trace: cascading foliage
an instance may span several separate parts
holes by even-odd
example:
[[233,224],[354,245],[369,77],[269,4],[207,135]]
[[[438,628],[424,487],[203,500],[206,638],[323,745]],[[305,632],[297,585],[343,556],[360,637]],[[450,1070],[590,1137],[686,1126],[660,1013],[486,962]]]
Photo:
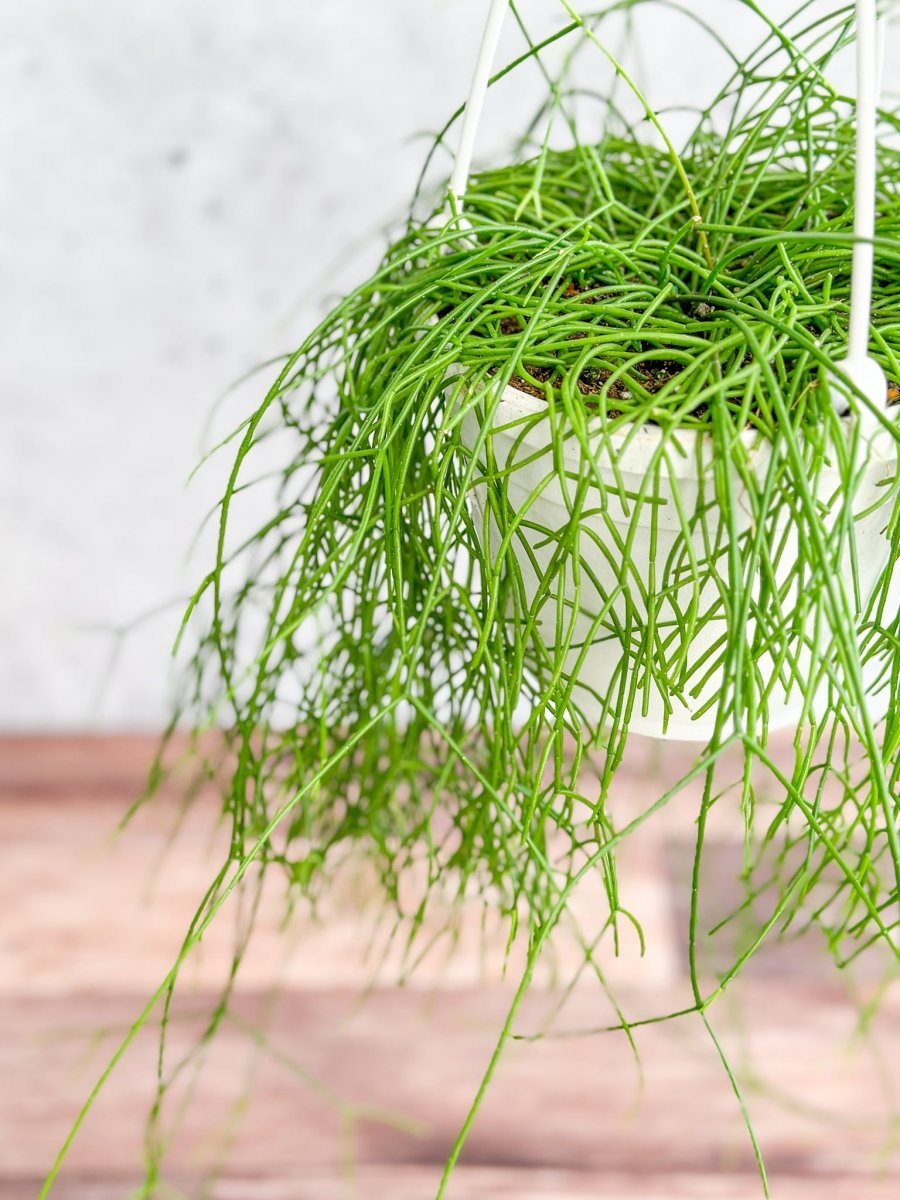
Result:
[[[702,1016],[765,938],[818,926],[841,966],[869,947],[897,959],[900,629],[893,574],[899,553],[894,386],[873,418],[883,468],[865,507],[886,547],[873,576],[864,578],[859,501],[871,455],[859,416],[873,406],[851,393],[848,413],[835,404],[834,367],[846,351],[852,232],[854,105],[829,84],[831,60],[852,38],[852,8],[806,5],[777,29],[760,16],[760,45],[730,48],[734,73],[677,149],[646,100],[620,82],[615,101],[585,97],[574,78],[582,56],[608,54],[614,19],[637,1],[575,18],[541,44],[529,39],[515,70],[543,69],[548,102],[524,136],[516,162],[480,172],[469,186],[462,215],[427,187],[373,275],[339,302],[284,365],[260,407],[234,435],[234,466],[219,511],[218,553],[186,617],[186,686],[172,728],[220,729],[222,742],[198,737],[195,753],[220,788],[232,851],[185,943],[188,951],[250,868],[282,869],[298,891],[317,896],[348,861],[374,865],[389,909],[411,942],[431,912],[463,900],[506,918],[512,943],[526,946],[527,965],[500,1043],[580,884],[602,873],[608,905],[580,934],[590,960],[599,934],[625,918],[615,868],[617,845],[688,785],[698,797],[695,884],[700,880],[708,814],[722,805],[747,827],[747,907],[767,912],[742,951],[710,975],[696,887],[689,928],[693,1009]],[[651,695],[674,713],[701,702],[715,731],[698,744],[692,768],[616,825],[606,799]],[[872,349],[890,381],[900,381],[900,161],[897,112],[882,111]],[[677,513],[673,549],[655,561],[652,579],[631,558],[637,530],[684,451],[685,437],[703,448],[697,509]],[[658,446],[643,489],[628,492],[609,584],[590,565],[612,502],[596,465],[648,430]],[[231,534],[260,458],[277,484],[265,523],[252,534]],[[620,647],[621,667],[609,678],[578,678],[585,610],[592,634]],[[509,386],[532,405],[511,458],[495,448],[497,413]],[[769,731],[769,708],[787,688],[798,708],[797,729],[778,745]],[[540,496],[555,488],[564,496],[564,517],[542,526]],[[519,468],[550,463],[523,503]]]

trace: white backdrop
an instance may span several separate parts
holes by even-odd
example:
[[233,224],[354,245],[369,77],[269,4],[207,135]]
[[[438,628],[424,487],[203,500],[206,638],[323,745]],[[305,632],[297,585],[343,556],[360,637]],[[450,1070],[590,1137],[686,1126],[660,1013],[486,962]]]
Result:
[[[334,268],[360,240],[377,254],[379,229],[406,201],[426,144],[411,135],[436,129],[465,94],[485,0],[78,0],[2,0],[0,21],[0,728],[155,727],[165,716],[171,644],[183,599],[205,564],[202,556],[188,557],[192,537],[222,478],[215,468],[186,488],[214,403],[238,376],[273,353],[292,348],[315,311],[312,300],[347,276]],[[661,19],[645,52],[643,70],[672,97],[689,94],[698,64]],[[261,379],[230,396],[214,420],[217,433],[236,423],[265,386]],[[521,114],[507,92],[490,138]],[[739,18],[739,4],[718,0],[703,6]],[[553,9],[553,0],[522,0],[530,14]],[[766,7],[775,14],[792,6],[781,0]],[[113,632],[138,621],[123,640]]]

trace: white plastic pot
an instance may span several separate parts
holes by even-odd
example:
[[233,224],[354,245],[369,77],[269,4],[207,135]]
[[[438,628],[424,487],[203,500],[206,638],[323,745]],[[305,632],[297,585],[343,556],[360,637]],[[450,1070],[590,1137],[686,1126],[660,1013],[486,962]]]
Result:
[[[729,539],[715,498],[711,438],[700,431],[680,430],[666,437],[658,426],[633,427],[613,434],[601,432],[584,448],[574,436],[553,436],[546,402],[508,385],[495,410],[487,437],[509,509],[522,518],[509,543],[521,570],[525,620],[535,617],[534,634],[553,655],[560,642],[559,627],[573,621],[562,682],[573,682],[572,696],[587,721],[597,721],[620,701],[623,673],[639,675],[629,729],[647,735],[682,740],[708,740],[714,730],[724,671],[722,654],[728,631]],[[854,500],[856,571],[847,553],[841,574],[849,604],[857,593],[863,609],[887,562],[889,549],[885,531],[892,505],[884,503],[884,485],[897,475],[896,441],[882,428],[875,436]],[[811,672],[814,634],[799,622],[800,632],[775,639],[789,644],[794,667],[777,666],[766,652],[757,658],[757,685],[765,691],[769,730],[795,725],[802,711],[803,682]],[[771,526],[769,545],[781,547],[773,572],[779,585],[789,581],[798,558],[797,516],[786,503]],[[655,674],[641,671],[640,639],[651,637],[646,620],[652,608],[657,648],[665,641],[664,661],[684,667],[688,686],[679,690],[675,670]],[[823,506],[826,530],[833,527],[843,503],[839,470],[826,465],[817,477],[816,501]],[[561,569],[557,534],[573,528],[568,504],[580,482],[588,488],[579,508],[576,555]],[[738,536],[751,529],[752,511],[746,485],[730,467]],[[746,463],[761,482],[771,461],[771,442],[748,434]],[[675,618],[693,611],[705,616],[686,647]],[[798,586],[791,582],[781,600],[781,613],[788,629],[798,604]],[[486,525],[492,554],[498,551],[503,537],[493,511]],[[475,512],[483,529],[488,484],[474,488]],[[470,412],[463,432],[468,447],[477,445],[479,418]],[[538,601],[541,580],[557,553],[553,590]],[[748,653],[756,630],[752,617],[745,625]],[[682,563],[677,577],[667,570],[673,555]],[[702,565],[699,575],[691,569],[691,556]],[[633,613],[630,629],[624,625],[627,611]],[[485,448],[476,457],[487,463]]]
[[[716,668],[717,647],[728,632],[728,549],[735,539],[725,538],[715,504],[691,525],[702,496],[709,497],[712,486],[711,440],[699,432],[681,431],[666,440],[662,431],[650,426],[599,438],[585,449],[570,437],[554,445],[544,402],[508,386],[493,417],[490,438],[498,467],[513,467],[506,484],[512,509],[522,509],[523,522],[510,543],[520,565],[526,601],[540,639],[553,651],[559,626],[577,605],[574,634],[564,665],[583,713],[600,716],[623,675],[624,639],[642,631],[620,626],[626,606],[639,626],[653,608],[657,625],[692,603],[710,616],[685,647],[672,647],[672,661],[685,649],[692,680],[703,680],[698,692],[665,693],[651,680],[636,699],[629,728],[649,735],[706,740],[715,729],[717,694],[724,684],[722,663]],[[853,273],[848,353],[840,372],[876,404],[885,393],[884,374],[869,353],[875,213],[877,100],[880,84],[876,0],[856,0],[857,52],[857,125],[854,203]],[[856,568],[847,554],[840,571],[848,604],[863,609],[887,562],[889,505],[878,503],[880,486],[897,475],[896,442],[883,428],[874,437],[869,458],[852,501],[855,528]],[[809,644],[816,636],[798,618],[796,635],[774,637],[774,644],[791,648],[792,671],[761,653],[756,664],[770,729],[795,724],[802,710],[803,682],[814,668]],[[450,189],[457,213],[462,211],[475,140],[508,3],[491,0],[463,118]],[[586,456],[594,473],[597,505],[583,504],[577,559],[568,575],[558,573],[564,594],[541,598],[540,581],[559,546],[546,534],[570,524],[565,493],[584,477]],[[703,560],[718,536],[723,551],[706,579],[690,578],[664,595],[659,589],[660,569],[673,553],[690,549]],[[775,520],[770,540],[781,547],[775,583],[789,581],[800,550],[790,505],[785,498],[783,518]],[[822,505],[826,530],[838,520],[842,504],[840,472],[826,469],[817,476],[816,501]],[[746,487],[733,471],[731,508],[750,529],[752,514]],[[762,440],[746,447],[757,479],[771,462],[771,445]],[[803,604],[797,587],[788,585],[780,607],[788,630]],[[645,489],[648,477],[655,481],[655,503],[634,507],[633,496]],[[470,415],[463,432],[471,448],[479,441],[478,420]],[[492,549],[499,548],[503,536],[491,517],[486,525]],[[484,517],[486,487],[476,490],[474,503]],[[665,440],[667,448],[663,469],[651,470]],[[747,620],[747,646],[754,640],[753,618]],[[658,674],[664,688],[673,678],[666,670]],[[895,610],[900,599],[896,587],[890,599]],[[619,588],[627,591],[631,604],[625,606]],[[866,685],[878,674],[876,663]],[[625,554],[621,539],[631,540]]]

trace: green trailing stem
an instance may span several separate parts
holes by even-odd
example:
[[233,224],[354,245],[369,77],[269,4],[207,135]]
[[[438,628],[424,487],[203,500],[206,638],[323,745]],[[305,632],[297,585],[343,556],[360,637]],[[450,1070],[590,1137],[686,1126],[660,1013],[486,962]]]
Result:
[[[851,265],[854,107],[827,83],[831,61],[848,38],[848,10],[799,12],[777,29],[761,17],[758,47],[730,47],[734,73],[681,145],[611,50],[610,19],[645,4],[609,4],[587,18],[566,6],[564,33],[530,41],[503,86],[537,59],[548,87],[542,120],[563,116],[564,145],[535,124],[515,161],[476,173],[465,196],[464,223],[448,215],[445,193],[422,184],[416,206],[370,278],[336,304],[284,365],[257,412],[237,431],[232,472],[220,506],[216,559],[192,602],[183,633],[184,688],[172,727],[220,734],[195,739],[195,763],[218,787],[231,838],[229,861],[190,932],[188,951],[250,868],[284,872],[293,894],[317,898],[352,864],[369,863],[412,960],[425,919],[465,902],[502,916],[527,965],[479,1098],[509,1035],[538,961],[570,919],[572,895],[588,876],[602,875],[608,908],[577,935],[598,972],[610,932],[633,923],[616,870],[616,847],[695,780],[701,787],[690,925],[693,1013],[703,1016],[764,940],[815,926],[843,966],[865,946],[898,960],[900,625],[892,584],[900,548],[896,470],[886,472],[875,502],[889,549],[872,587],[842,583],[844,564],[858,562],[854,503],[867,457],[853,418],[835,414],[828,375],[846,352]],[[708,712],[714,729],[688,772],[619,826],[607,801],[650,696],[694,704],[710,677],[722,678]],[[735,917],[766,908],[747,944],[711,974],[702,967],[705,822],[713,808],[728,808],[746,830],[746,902]],[[871,349],[890,381],[900,384],[900,166],[898,113],[882,111]],[[638,521],[660,504],[661,482],[681,459],[686,433],[706,448],[696,507],[676,513],[682,535],[645,578],[634,562]],[[617,558],[617,585],[592,614],[593,634],[623,646],[623,668],[587,701],[571,666],[581,652],[576,619],[597,587],[588,552],[604,529]],[[596,464],[650,429],[658,434],[643,483],[612,495]],[[257,459],[280,453],[274,500],[256,535],[231,533]],[[508,383],[538,403],[510,461],[499,452],[493,422]],[[573,74],[588,54],[613,64],[635,106],[585,97]],[[773,745],[768,721],[776,692],[790,685],[803,702],[788,766]],[[542,461],[527,438],[542,430],[552,466],[519,495],[521,464]],[[567,519],[542,527],[541,496],[560,484]],[[876,418],[890,444],[899,439],[888,395]],[[631,521],[612,531],[608,505],[625,497]],[[411,900],[400,884],[415,866],[420,889]],[[448,1164],[442,1195],[475,1110]],[[701,660],[691,649],[715,630]]]

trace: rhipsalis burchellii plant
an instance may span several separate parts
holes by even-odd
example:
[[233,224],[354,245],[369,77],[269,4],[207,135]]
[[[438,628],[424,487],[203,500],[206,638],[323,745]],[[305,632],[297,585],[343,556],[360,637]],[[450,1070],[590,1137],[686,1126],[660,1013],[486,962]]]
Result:
[[[284,363],[264,400],[229,441],[235,464],[218,510],[218,551],[184,621],[185,685],[171,728],[198,731],[194,754],[219,788],[232,848],[185,941],[185,957],[234,891],[260,872],[283,871],[295,893],[316,898],[347,862],[370,862],[413,960],[419,928],[449,904],[480,904],[506,921],[511,945],[525,946],[525,965],[499,1045],[512,1034],[520,1002],[586,879],[603,878],[607,906],[578,936],[602,969],[603,932],[640,917],[623,911],[616,871],[617,846],[690,784],[697,794],[695,884],[711,810],[727,808],[746,829],[748,903],[762,899],[766,915],[742,950],[712,975],[699,956],[705,936],[697,887],[690,902],[691,1012],[703,1017],[765,939],[817,926],[841,968],[867,949],[896,964],[900,867],[900,623],[895,569],[900,552],[895,391],[900,372],[900,113],[881,109],[871,350],[887,377],[884,397],[861,396],[840,373],[847,346],[853,236],[854,102],[834,88],[832,59],[854,39],[853,7],[806,4],[776,28],[750,0],[732,0],[758,14],[759,45],[727,45],[732,74],[678,138],[636,84],[626,55],[613,56],[622,20],[647,4],[625,0],[582,15],[563,5],[559,29],[535,42],[514,5],[523,51],[497,78],[539,67],[547,101],[524,131],[513,160],[474,175],[460,205],[433,181],[459,112],[436,141],[411,211],[373,275],[340,301]],[[693,766],[616,824],[606,799],[637,732],[697,739]],[[231,534],[264,442],[269,486],[273,446],[281,456],[272,511],[255,534]],[[182,958],[153,1000],[169,1004]],[[770,745],[777,727],[790,731],[779,755]],[[708,43],[698,20],[685,14],[700,47]],[[593,90],[578,83],[589,59]],[[148,1193],[160,1168],[150,1156]]]

